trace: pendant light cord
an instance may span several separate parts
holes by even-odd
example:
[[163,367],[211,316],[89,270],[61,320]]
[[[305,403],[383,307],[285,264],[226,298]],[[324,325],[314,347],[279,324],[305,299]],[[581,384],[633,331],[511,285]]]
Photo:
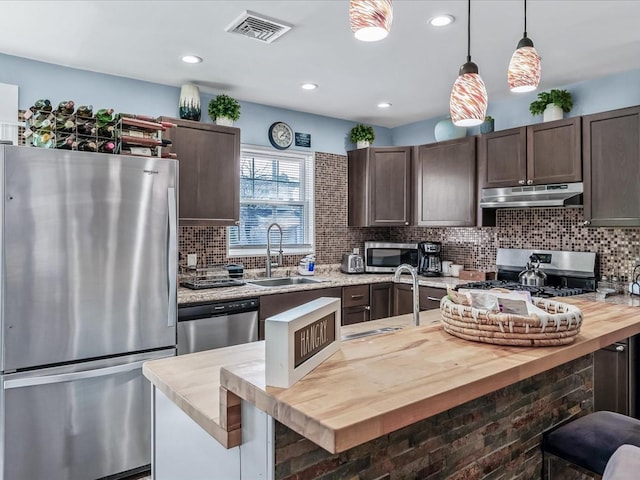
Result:
[[471,62],[470,45],[470,22],[471,8],[470,3],[471,5],[471,0],[468,0],[468,49],[467,62]]
[[524,0],[524,37],[527,37],[527,4],[526,0]]

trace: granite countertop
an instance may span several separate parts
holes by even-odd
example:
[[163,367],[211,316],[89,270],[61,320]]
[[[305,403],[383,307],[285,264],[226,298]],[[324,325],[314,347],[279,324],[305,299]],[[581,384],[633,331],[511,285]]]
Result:
[[[198,290],[193,290],[183,287],[178,287],[178,304],[183,305],[214,301],[231,300],[296,291],[364,284],[389,282],[393,282],[393,274],[344,274],[334,267],[330,267],[326,269],[320,269],[317,275],[308,277],[322,281],[317,283],[293,285],[277,287],[265,287],[248,284],[236,287],[227,287]],[[425,277],[419,276],[419,285],[445,289],[449,286],[454,287],[458,285],[469,283],[469,280],[461,280],[456,277]],[[408,275],[403,275],[401,279],[402,283],[410,283],[412,278]],[[247,282],[251,280],[251,277],[255,278],[255,272],[249,272],[243,281]],[[274,278],[284,275],[275,274]]]
[[447,334],[439,324],[440,312],[436,310],[421,312],[421,326],[410,325],[410,315],[343,327],[342,334],[394,323],[405,327],[395,332],[344,341],[340,350],[288,390],[265,386],[264,341],[144,363],[143,373],[183,410],[224,445],[233,446],[225,431],[219,391],[228,391],[252,403],[279,421],[331,452],[340,452],[439,413],[455,406],[575,359],[630,336],[640,333],[640,309],[577,297],[558,299],[576,305],[583,311],[584,319],[580,333],[572,344],[555,347],[523,347],[499,346],[466,341]]

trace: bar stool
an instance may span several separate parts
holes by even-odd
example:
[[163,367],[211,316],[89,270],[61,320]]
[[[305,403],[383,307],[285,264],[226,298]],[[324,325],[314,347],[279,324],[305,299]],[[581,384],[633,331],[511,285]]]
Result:
[[545,466],[545,453],[550,453],[567,461],[599,475],[603,474],[607,463],[615,451],[623,444],[634,445],[640,447],[640,420],[624,415],[607,411],[598,411],[579,418],[554,429],[543,433],[542,449],[543,453],[543,478],[548,479],[550,471]]

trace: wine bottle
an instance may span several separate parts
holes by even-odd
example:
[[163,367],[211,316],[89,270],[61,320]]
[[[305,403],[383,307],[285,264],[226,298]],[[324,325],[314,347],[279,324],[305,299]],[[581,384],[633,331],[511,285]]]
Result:
[[100,126],[108,124],[108,123],[113,121],[113,114],[114,110],[112,109],[100,109],[96,112],[95,116],[98,126]]
[[42,111],[51,112],[52,110],[52,106],[50,100],[46,99],[38,99],[31,108],[29,109],[35,113],[37,111]]
[[56,142],[56,148],[59,149],[63,149],[72,150],[74,145],[75,136],[72,133],[72,135],[61,137],[59,136]]
[[92,140],[80,140],[77,146],[78,150],[83,151],[96,152],[98,147],[96,142]]
[[110,124],[102,125],[98,124],[98,130],[97,128],[98,136],[101,137],[110,138],[114,138],[115,136],[115,127],[112,123],[108,123]]
[[108,153],[115,153],[116,144],[114,141],[110,140],[105,140],[107,141],[100,142],[98,145],[98,150],[99,152]]
[[69,100],[67,101],[59,102],[56,112],[59,115],[70,115],[74,113],[75,105],[75,104],[73,100]]
[[72,132],[75,126],[75,123],[72,115],[58,115],[56,118],[56,132]]
[[95,125],[93,119],[78,119],[77,124],[77,134],[87,136],[95,135],[96,131]]
[[93,106],[91,105],[82,105],[80,106],[79,106],[76,112],[76,115],[80,117],[92,117],[93,115]]

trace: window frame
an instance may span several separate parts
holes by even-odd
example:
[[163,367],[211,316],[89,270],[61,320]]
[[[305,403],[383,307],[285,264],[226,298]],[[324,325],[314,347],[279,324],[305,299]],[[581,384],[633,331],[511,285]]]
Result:
[[[309,243],[292,246],[283,245],[284,254],[307,254],[315,252],[315,152],[299,151],[300,150],[281,151],[265,146],[261,146],[242,144],[240,155],[241,159],[247,156],[253,156],[278,160],[285,160],[290,159],[299,160],[302,164],[302,170],[300,178],[300,189],[307,200],[286,201],[282,200],[268,200],[257,202],[253,200],[244,200],[241,196],[239,204],[259,204],[271,206],[301,206],[305,212],[303,228]],[[240,246],[231,244],[231,228],[240,228],[240,224],[227,228],[227,254],[229,258],[253,256],[266,257],[266,245],[256,245]],[[271,239],[274,239],[273,229]],[[272,253],[275,245],[272,243]],[[274,250],[277,251],[277,243]],[[240,195],[243,190],[240,188]]]

